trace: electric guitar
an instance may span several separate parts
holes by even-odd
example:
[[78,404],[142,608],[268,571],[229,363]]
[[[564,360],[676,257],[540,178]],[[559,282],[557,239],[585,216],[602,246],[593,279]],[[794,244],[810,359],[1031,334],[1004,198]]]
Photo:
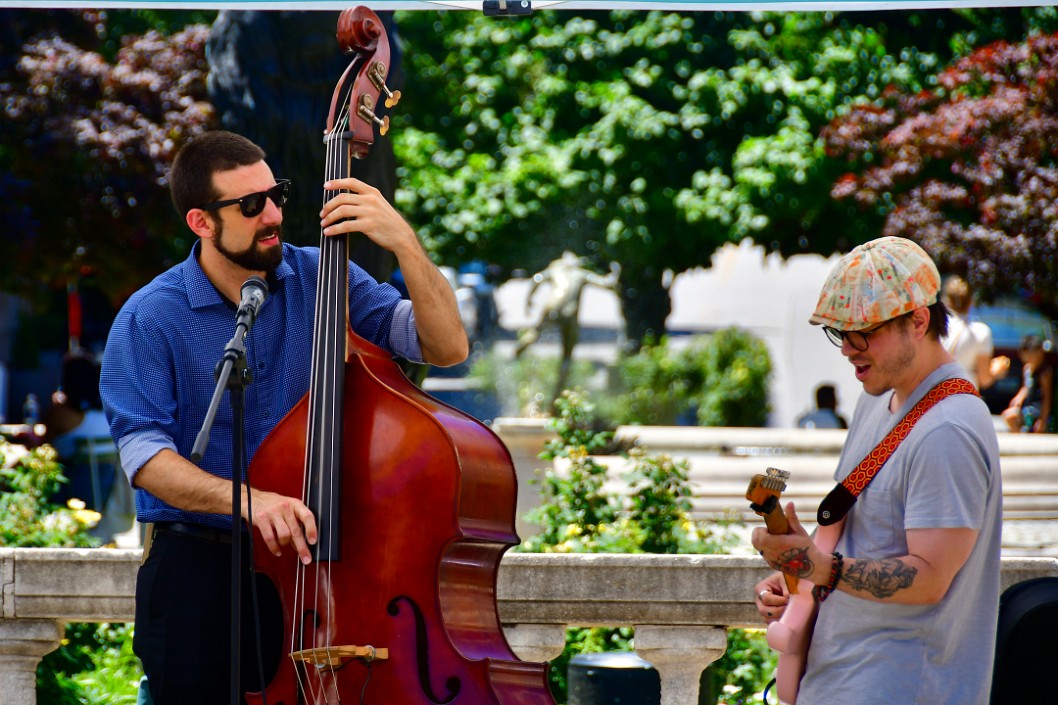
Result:
[[[780,654],[775,674],[776,690],[781,702],[795,705],[801,678],[804,674],[810,642],[818,607],[812,593],[813,583],[784,573],[789,601],[781,618],[769,624],[767,630],[768,645]],[[779,535],[790,533],[789,525],[779,501],[790,472],[769,467],[764,475],[755,475],[751,480],[746,495],[752,510],[763,517],[769,533]],[[826,553],[832,552],[840,536],[844,521],[831,526],[819,526],[814,539],[815,544]]]

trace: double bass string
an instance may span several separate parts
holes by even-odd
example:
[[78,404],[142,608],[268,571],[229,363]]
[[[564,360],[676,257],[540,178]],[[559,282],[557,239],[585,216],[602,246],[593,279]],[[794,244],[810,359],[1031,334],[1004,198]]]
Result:
[[[322,544],[337,536],[336,466],[340,460],[341,409],[337,407],[342,385],[347,317],[347,236],[331,238],[321,234],[320,256],[310,395],[312,399],[308,429],[308,442],[303,490],[307,502],[314,488],[318,505],[312,508],[316,510]],[[324,668],[329,670],[334,691],[337,696],[335,659],[331,657],[331,630],[325,622],[330,619],[329,606],[334,603],[329,576],[330,564],[323,566],[323,551],[317,551],[311,612],[305,609],[310,581],[304,566],[299,563],[296,573],[296,601],[300,622],[300,650],[295,642],[299,639],[292,629],[291,652],[307,649],[327,649],[327,657],[322,665],[315,655],[309,660],[316,665],[318,676]],[[343,106],[341,118],[327,137],[325,174],[328,179],[340,178],[344,162],[341,158],[343,126],[348,125],[347,101]],[[321,701],[316,689],[328,687],[311,677],[296,668],[301,691],[310,691],[314,701]],[[306,616],[314,615],[311,644],[305,644]],[[335,196],[335,192],[325,191],[324,202]],[[321,613],[320,598],[326,605]]]
[[[317,333],[323,329],[322,317],[326,314],[321,293],[326,285],[325,274],[329,268],[325,266],[326,251],[324,237],[321,232],[319,267],[317,275],[317,289],[313,331],[314,337],[310,367],[309,406],[308,410],[306,455],[303,461],[305,470],[303,477],[302,499],[307,502],[310,494],[310,484],[314,478],[310,471],[314,464],[314,454],[316,450],[311,441],[317,434],[317,423],[321,415],[320,400],[315,392],[320,388],[319,379],[322,360],[321,339]],[[296,557],[295,585],[294,627],[291,631],[291,640],[289,651],[294,662],[299,688],[302,693],[313,691],[313,701],[317,700],[312,679],[307,677],[307,665],[294,659],[294,654],[316,645],[306,643],[306,614],[306,594],[308,577],[304,567]],[[325,174],[330,175],[333,148],[331,140],[326,140]],[[329,197],[328,192],[324,190],[323,197],[325,203]]]
[[[317,440],[321,442],[320,461],[316,468],[317,475],[319,511],[326,514],[326,519],[320,522],[320,530],[327,535],[319,537],[329,544],[337,535],[334,488],[333,484],[339,455],[338,443],[342,429],[338,421],[341,417],[340,400],[341,390],[338,383],[340,368],[345,359],[340,353],[344,348],[344,331],[338,321],[345,322],[341,302],[345,295],[339,272],[343,267],[342,259],[346,248],[342,247],[344,236],[324,237],[327,255],[325,276],[328,282],[325,295],[331,297],[327,307],[324,330],[319,333],[328,352],[325,382],[320,389],[326,395],[325,418],[331,425]],[[328,623],[319,625],[324,629],[324,643],[313,646],[328,648],[327,664],[334,684],[333,661],[330,657],[331,633],[329,622],[331,616],[329,606],[333,605],[329,560],[325,566],[321,555],[315,566],[317,576],[315,593],[316,603],[320,601],[321,572],[326,614],[320,616]],[[340,130],[331,138],[333,155],[327,178],[341,177],[341,147]],[[320,688],[327,689],[321,678]],[[339,126],[345,123],[344,117],[338,122]],[[317,631],[316,638],[321,636]]]

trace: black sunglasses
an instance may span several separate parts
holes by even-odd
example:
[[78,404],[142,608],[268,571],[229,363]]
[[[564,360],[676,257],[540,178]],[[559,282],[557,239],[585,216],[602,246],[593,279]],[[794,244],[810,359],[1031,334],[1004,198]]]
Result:
[[266,199],[271,198],[278,208],[282,208],[288,199],[291,180],[284,179],[277,181],[275,186],[268,190],[249,194],[240,198],[218,201],[206,204],[199,208],[210,211],[231,205],[238,204],[242,215],[248,218],[255,217],[263,211],[266,204]]
[[863,352],[867,350],[869,346],[868,336],[907,314],[905,314],[885,321],[872,329],[864,331],[843,331],[827,326],[823,326],[822,328],[828,339],[837,347],[841,347],[846,339],[856,351]]

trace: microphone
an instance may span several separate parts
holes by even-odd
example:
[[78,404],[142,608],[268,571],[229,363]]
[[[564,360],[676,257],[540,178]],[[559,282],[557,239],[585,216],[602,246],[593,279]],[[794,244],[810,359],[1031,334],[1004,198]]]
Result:
[[[235,332],[225,349],[223,357],[218,362],[214,373],[218,382],[206,414],[206,418],[193,446],[190,458],[193,463],[198,464],[201,460],[209,441],[210,431],[224,390],[231,387],[233,395],[237,389],[241,393],[244,388],[252,379],[245,367],[245,339],[269,291],[267,284],[264,279],[255,275],[246,280],[241,288],[241,300],[237,312]],[[229,384],[233,370],[238,381],[235,385]],[[242,402],[240,395],[238,405],[241,409]],[[233,507],[238,502],[233,498]],[[233,400],[233,409],[237,406]]]
[[242,324],[247,332],[250,330],[263,303],[269,292],[267,284],[261,277],[254,275],[245,281],[241,288],[241,301],[238,309],[236,322],[237,326]]

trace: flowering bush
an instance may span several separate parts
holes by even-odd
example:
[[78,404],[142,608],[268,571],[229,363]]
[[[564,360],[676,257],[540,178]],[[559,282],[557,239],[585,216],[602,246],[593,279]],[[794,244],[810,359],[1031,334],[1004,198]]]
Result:
[[51,499],[65,480],[61,466],[57,463],[54,449],[46,445],[31,449],[0,439],[0,546],[63,547],[88,547],[96,544],[96,539],[86,532],[100,520],[99,513],[85,509],[84,502],[73,500],[66,506],[52,504]]
[[7,196],[0,204],[0,216],[16,225],[0,235],[0,256],[7,265],[0,274],[0,288],[31,297],[43,286],[65,287],[67,276],[95,274],[100,288],[116,305],[172,260],[185,257],[190,242],[172,213],[165,175],[178,148],[190,138],[216,124],[216,117],[207,95],[205,45],[210,27],[196,23],[168,36],[155,31],[126,35],[111,56],[93,37],[108,30],[98,15],[93,33],[61,32],[56,28],[31,35],[19,48],[11,47],[8,64],[0,63],[0,114],[4,118],[5,140],[0,151],[0,191]]
[[1058,290],[1055,265],[1058,255],[1055,225],[1058,220],[1058,180],[1055,175],[1058,134],[1058,34],[1038,34],[1016,43],[999,41],[960,58],[936,76],[937,89],[912,93],[890,89],[876,102],[862,104],[832,122],[822,133],[828,156],[849,168],[834,184],[831,193],[835,198],[859,205],[865,217],[881,221],[881,234],[913,238],[934,256],[942,270],[964,273],[974,289],[987,297],[1031,292],[1047,315],[1058,316]]
[[[564,553],[725,553],[738,543],[738,535],[730,529],[739,523],[723,516],[705,522],[691,516],[688,461],[651,453],[640,445],[626,452],[633,464],[625,479],[631,488],[627,496],[617,496],[604,492],[608,469],[594,454],[616,453],[612,431],[598,429],[593,406],[579,391],[567,391],[555,402],[556,415],[549,424],[558,437],[547,444],[541,459],[569,461],[560,473],[554,466],[545,471],[542,481],[543,504],[528,515],[527,520],[540,525],[542,531],[526,540],[518,549],[529,552]],[[765,643],[762,632],[729,630],[727,653],[712,668],[712,682],[722,703],[753,702],[770,675],[774,658]],[[565,651],[550,664],[550,680],[559,702],[563,702],[569,660],[580,653],[632,649],[634,642],[633,629],[568,629]]]

